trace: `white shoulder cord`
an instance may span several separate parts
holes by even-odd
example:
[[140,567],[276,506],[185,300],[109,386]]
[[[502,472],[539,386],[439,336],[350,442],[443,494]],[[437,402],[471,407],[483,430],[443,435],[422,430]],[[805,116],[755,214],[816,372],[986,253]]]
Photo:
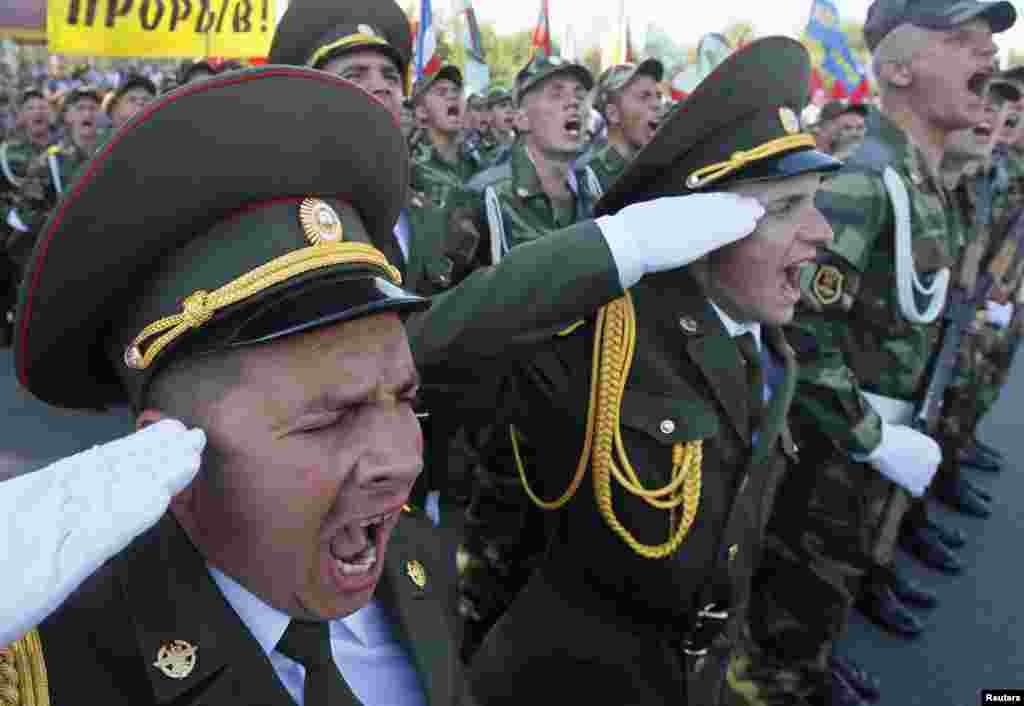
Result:
[[[895,259],[898,300],[901,312],[905,319],[914,324],[931,324],[937,319],[945,304],[951,276],[949,267],[938,270],[930,285],[926,287],[921,282],[914,266],[912,247],[911,219],[908,193],[905,184],[892,167],[886,167],[882,177],[893,206],[895,229]],[[918,307],[915,293],[928,301],[927,308],[922,312]]]
[[493,187],[487,186],[485,190],[485,204],[490,232],[492,264],[497,264],[508,250],[504,228],[500,201]]
[[48,155],[48,162],[55,190],[58,195],[62,194],[63,190],[63,186],[60,176],[59,165],[56,154],[51,151]]
[[585,175],[587,182],[588,190],[595,204],[603,195],[603,189],[601,184],[595,173],[591,167],[587,166],[585,169]]
[[8,157],[9,143],[5,141],[0,144],[0,168],[7,179],[13,187],[20,188],[21,184],[21,180],[16,177],[9,163]]

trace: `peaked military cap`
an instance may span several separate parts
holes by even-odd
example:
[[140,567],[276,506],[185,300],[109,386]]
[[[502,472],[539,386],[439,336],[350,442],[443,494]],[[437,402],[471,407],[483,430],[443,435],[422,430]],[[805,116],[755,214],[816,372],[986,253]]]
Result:
[[816,149],[814,137],[800,128],[799,116],[806,105],[811,67],[809,55],[801,43],[785,37],[768,37],[754,41],[722,63],[666,118],[650,143],[644,147],[594,208],[598,215],[613,213],[630,204],[665,196],[721,189],[735,183],[789,177],[811,172],[837,171],[842,163]]
[[514,95],[516,103],[520,102],[525,94],[552,76],[565,73],[575,76],[583,85],[588,92],[594,85],[593,76],[587,68],[580,64],[566,60],[559,56],[536,56],[518,73],[515,80]]
[[445,65],[433,74],[420,78],[414,85],[409,99],[411,104],[415,104],[438,80],[448,80],[454,82],[460,89],[463,85],[463,77],[461,71],[455,65]]
[[506,88],[497,87],[490,90],[487,95],[485,104],[487,108],[491,108],[502,103],[513,101],[513,94]]
[[268,57],[269,63],[321,68],[330,59],[349,52],[368,48],[382,51],[394,60],[403,74],[407,72],[412,54],[412,36],[408,18],[394,0],[292,0],[276,29]]
[[194,74],[200,72],[204,72],[215,76],[219,71],[209,62],[205,60],[194,61],[192,60],[184,60],[178,68],[178,77],[177,81],[179,85],[183,85],[189,82]]
[[103,95],[98,87],[90,85],[85,85],[69,89],[61,98],[60,103],[61,110],[65,111],[84,98],[91,98],[98,103],[102,103]]
[[[26,271],[17,311],[15,357],[19,380],[33,395],[56,406],[99,409],[125,400],[140,408],[153,375],[170,361],[219,350],[261,343],[311,328],[379,312],[421,307],[425,300],[400,289],[400,273],[393,265],[402,255],[392,230],[404,202],[409,169],[407,147],[389,110],[352,82],[311,69],[277,66],[236,72],[179,88],[138,112],[84,167],[41,232]],[[268,135],[276,141],[268,155]]]

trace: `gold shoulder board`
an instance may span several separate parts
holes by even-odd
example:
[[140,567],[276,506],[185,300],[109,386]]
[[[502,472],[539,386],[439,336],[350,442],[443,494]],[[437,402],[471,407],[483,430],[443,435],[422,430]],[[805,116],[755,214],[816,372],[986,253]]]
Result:
[[37,630],[33,629],[27,635],[6,647],[0,649],[0,706],[49,706],[48,681],[41,640]]

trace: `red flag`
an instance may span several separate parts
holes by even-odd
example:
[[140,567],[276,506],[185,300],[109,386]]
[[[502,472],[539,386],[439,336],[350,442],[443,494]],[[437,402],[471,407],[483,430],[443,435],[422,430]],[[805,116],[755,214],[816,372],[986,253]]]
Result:
[[848,99],[848,94],[846,88],[843,82],[838,80],[834,80],[831,87],[830,98],[837,100]]
[[816,68],[812,68],[812,70],[809,82],[809,95],[813,98],[820,91],[825,92],[825,86],[820,74]]
[[870,85],[868,79],[864,78],[851,94],[849,100],[851,104],[860,104],[869,100],[871,94]]
[[548,0],[541,0],[541,7],[537,25],[534,32],[532,42],[532,56],[535,57],[539,55],[546,57],[552,55]]

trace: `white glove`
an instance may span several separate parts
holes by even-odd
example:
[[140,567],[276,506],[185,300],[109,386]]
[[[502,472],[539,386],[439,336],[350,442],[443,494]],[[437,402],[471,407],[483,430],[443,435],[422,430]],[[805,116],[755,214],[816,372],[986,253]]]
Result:
[[751,234],[766,211],[757,200],[735,194],[715,192],[665,197],[629,205],[613,216],[602,216],[595,220],[607,243],[617,267],[623,289],[629,289],[646,274],[675,269],[686,265],[714,250]]
[[0,648],[20,638],[54,611],[87,578],[138,535],[152,526],[166,511],[172,497],[188,486],[198,471],[206,439],[203,430],[188,430],[177,420],[163,420],[136,433],[63,459],[46,468],[0,483],[0,615]]
[[1012,303],[1000,304],[991,300],[986,302],[986,317],[988,322],[997,328],[1004,329],[1008,327],[1012,319],[1014,308]]
[[882,440],[878,447],[864,459],[884,476],[907,490],[915,497],[921,497],[939,468],[942,458],[941,448],[932,438],[909,427],[882,422]]

